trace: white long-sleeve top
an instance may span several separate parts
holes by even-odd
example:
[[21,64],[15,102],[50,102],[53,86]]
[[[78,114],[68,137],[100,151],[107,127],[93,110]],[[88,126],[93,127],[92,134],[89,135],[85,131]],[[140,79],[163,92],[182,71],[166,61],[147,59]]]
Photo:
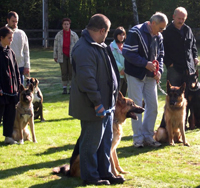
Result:
[[14,51],[18,65],[19,69],[21,67],[30,68],[30,60],[29,49],[29,45],[27,36],[23,30],[16,28],[17,29],[12,29],[14,33],[13,34],[13,40],[10,46],[13,51]]

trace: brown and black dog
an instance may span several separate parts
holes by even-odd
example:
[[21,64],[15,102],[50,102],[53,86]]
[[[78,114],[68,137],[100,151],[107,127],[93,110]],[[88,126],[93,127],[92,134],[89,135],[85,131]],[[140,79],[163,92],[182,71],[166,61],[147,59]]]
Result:
[[[138,116],[134,113],[140,113],[144,112],[144,108],[141,107],[136,105],[132,99],[124,97],[120,92],[119,92],[114,115],[113,126],[113,137],[110,156],[111,168],[112,173],[116,176],[119,176],[119,173],[127,173],[120,167],[116,150],[117,147],[120,142],[122,135],[122,124],[125,122],[126,118],[132,118],[136,120],[137,120]],[[70,165],[64,165],[60,167],[55,167],[53,170],[54,173],[62,173],[68,176],[76,177],[80,177],[80,166],[79,159],[80,161],[79,154],[79,139],[78,139],[73,152],[72,156],[70,160]]]
[[159,127],[157,131],[155,133],[154,138],[159,142],[166,142],[168,141],[170,145],[174,145],[176,141],[178,143],[184,142],[182,143],[186,146],[189,146],[189,142],[188,144],[185,137],[185,124],[186,112],[187,100],[186,100],[184,95],[186,84],[187,83],[183,83],[180,87],[175,86],[171,86],[170,82],[168,80],[167,82],[167,92],[166,101],[164,109],[164,118],[166,123],[166,127]]
[[33,98],[34,114],[34,119],[39,119],[39,116],[41,121],[41,122],[45,121],[44,117],[43,116],[43,96],[41,91],[38,85],[39,85],[39,80],[36,78],[31,77],[27,77],[26,84],[27,88],[29,85],[29,84],[33,84],[34,90],[33,94]]
[[13,139],[19,142],[19,144],[23,144],[25,140],[31,140],[30,137],[30,133],[28,127],[28,123],[29,125],[31,130],[33,143],[34,142],[37,142],[35,134],[34,125],[34,114],[32,101],[33,99],[33,86],[31,83],[27,89],[25,89],[23,85],[20,85],[19,92],[20,92],[20,96],[18,104],[16,106],[16,112],[14,124],[13,133],[12,135]]

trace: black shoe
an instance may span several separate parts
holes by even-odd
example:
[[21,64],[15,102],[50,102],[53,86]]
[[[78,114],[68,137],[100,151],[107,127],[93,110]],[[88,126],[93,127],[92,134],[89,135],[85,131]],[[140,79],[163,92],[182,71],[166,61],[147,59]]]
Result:
[[103,180],[107,180],[111,183],[109,184],[123,184],[125,180],[123,177],[118,177],[113,176],[109,177],[102,178]]
[[63,93],[61,94],[67,94],[67,88],[63,88]]
[[95,180],[87,181],[89,180],[84,180],[83,183],[83,185],[110,185],[110,182],[107,180]]

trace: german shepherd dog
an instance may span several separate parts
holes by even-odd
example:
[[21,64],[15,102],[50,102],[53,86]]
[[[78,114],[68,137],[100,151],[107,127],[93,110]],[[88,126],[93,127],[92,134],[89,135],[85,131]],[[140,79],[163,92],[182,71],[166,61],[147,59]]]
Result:
[[167,82],[167,92],[166,101],[164,109],[164,118],[166,123],[166,127],[159,127],[157,131],[155,133],[154,138],[159,142],[167,142],[167,139],[170,145],[175,145],[175,142],[179,143],[183,142],[184,146],[189,146],[189,142],[188,144],[185,137],[185,125],[186,111],[187,101],[184,96],[185,88],[187,83],[183,83],[180,87],[175,86],[171,86],[170,82],[168,80]]
[[[129,98],[124,97],[121,92],[119,92],[114,115],[113,126],[113,137],[110,156],[111,168],[112,173],[116,176],[122,176],[118,174],[120,173],[124,174],[128,172],[126,172],[120,167],[116,150],[117,147],[120,142],[122,135],[122,124],[125,122],[126,118],[132,118],[136,120],[138,119],[137,115],[135,113],[140,113],[144,112],[144,108],[138,106]],[[80,166],[79,159],[80,161],[79,154],[79,139],[78,139],[73,152],[72,156],[70,160],[70,166],[68,165],[64,165],[60,167],[55,167],[53,170],[54,173],[62,173],[68,176],[76,177],[80,177]]]
[[33,86],[31,83],[27,89],[25,89],[23,85],[20,85],[19,91],[20,93],[20,98],[18,103],[16,106],[16,112],[14,124],[13,133],[12,135],[13,139],[19,142],[19,144],[23,144],[25,140],[27,140],[31,141],[30,137],[30,133],[28,129],[28,123],[30,126],[31,131],[32,135],[32,138],[33,142],[37,142],[34,129],[34,116],[32,100],[33,100]]
[[197,69],[195,74],[190,75],[189,78],[189,84],[188,89],[189,87],[187,100],[188,102],[187,113],[187,115],[190,110],[189,123],[189,129],[200,128],[200,94],[200,83],[198,81],[199,74]]
[[43,96],[41,91],[38,85],[39,85],[39,80],[37,78],[27,77],[26,83],[26,87],[30,86],[29,85],[29,84],[33,84],[34,89],[33,96],[34,96],[33,98],[34,114],[34,119],[39,119],[40,116],[41,123],[42,122],[46,121],[45,120],[43,116]]

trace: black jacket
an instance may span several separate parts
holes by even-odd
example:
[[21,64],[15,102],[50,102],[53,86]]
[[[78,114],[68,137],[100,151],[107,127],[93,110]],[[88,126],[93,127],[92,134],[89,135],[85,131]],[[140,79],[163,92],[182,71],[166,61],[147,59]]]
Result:
[[[10,89],[11,88],[10,83],[10,79],[8,67],[8,62],[10,66],[11,77],[12,75],[12,80],[13,94],[17,94],[19,89],[19,86],[21,82],[20,79],[20,75],[17,63],[15,57],[14,53],[8,46],[5,50],[0,44],[0,91],[1,89],[4,93],[11,94]],[[15,102],[15,104],[18,100],[18,96],[17,95],[13,96],[3,95],[4,96],[0,96],[0,104],[6,104],[11,102]]]
[[164,64],[165,64],[167,68],[172,64],[173,64],[174,68],[179,72],[184,72],[182,71],[188,70],[190,75],[191,74],[195,73],[194,58],[198,58],[198,54],[196,46],[196,41],[192,32],[191,28],[185,24],[184,24],[183,28],[182,33],[176,28],[175,27],[173,23],[171,23],[166,29],[163,33],[164,41],[164,51],[165,49]]

